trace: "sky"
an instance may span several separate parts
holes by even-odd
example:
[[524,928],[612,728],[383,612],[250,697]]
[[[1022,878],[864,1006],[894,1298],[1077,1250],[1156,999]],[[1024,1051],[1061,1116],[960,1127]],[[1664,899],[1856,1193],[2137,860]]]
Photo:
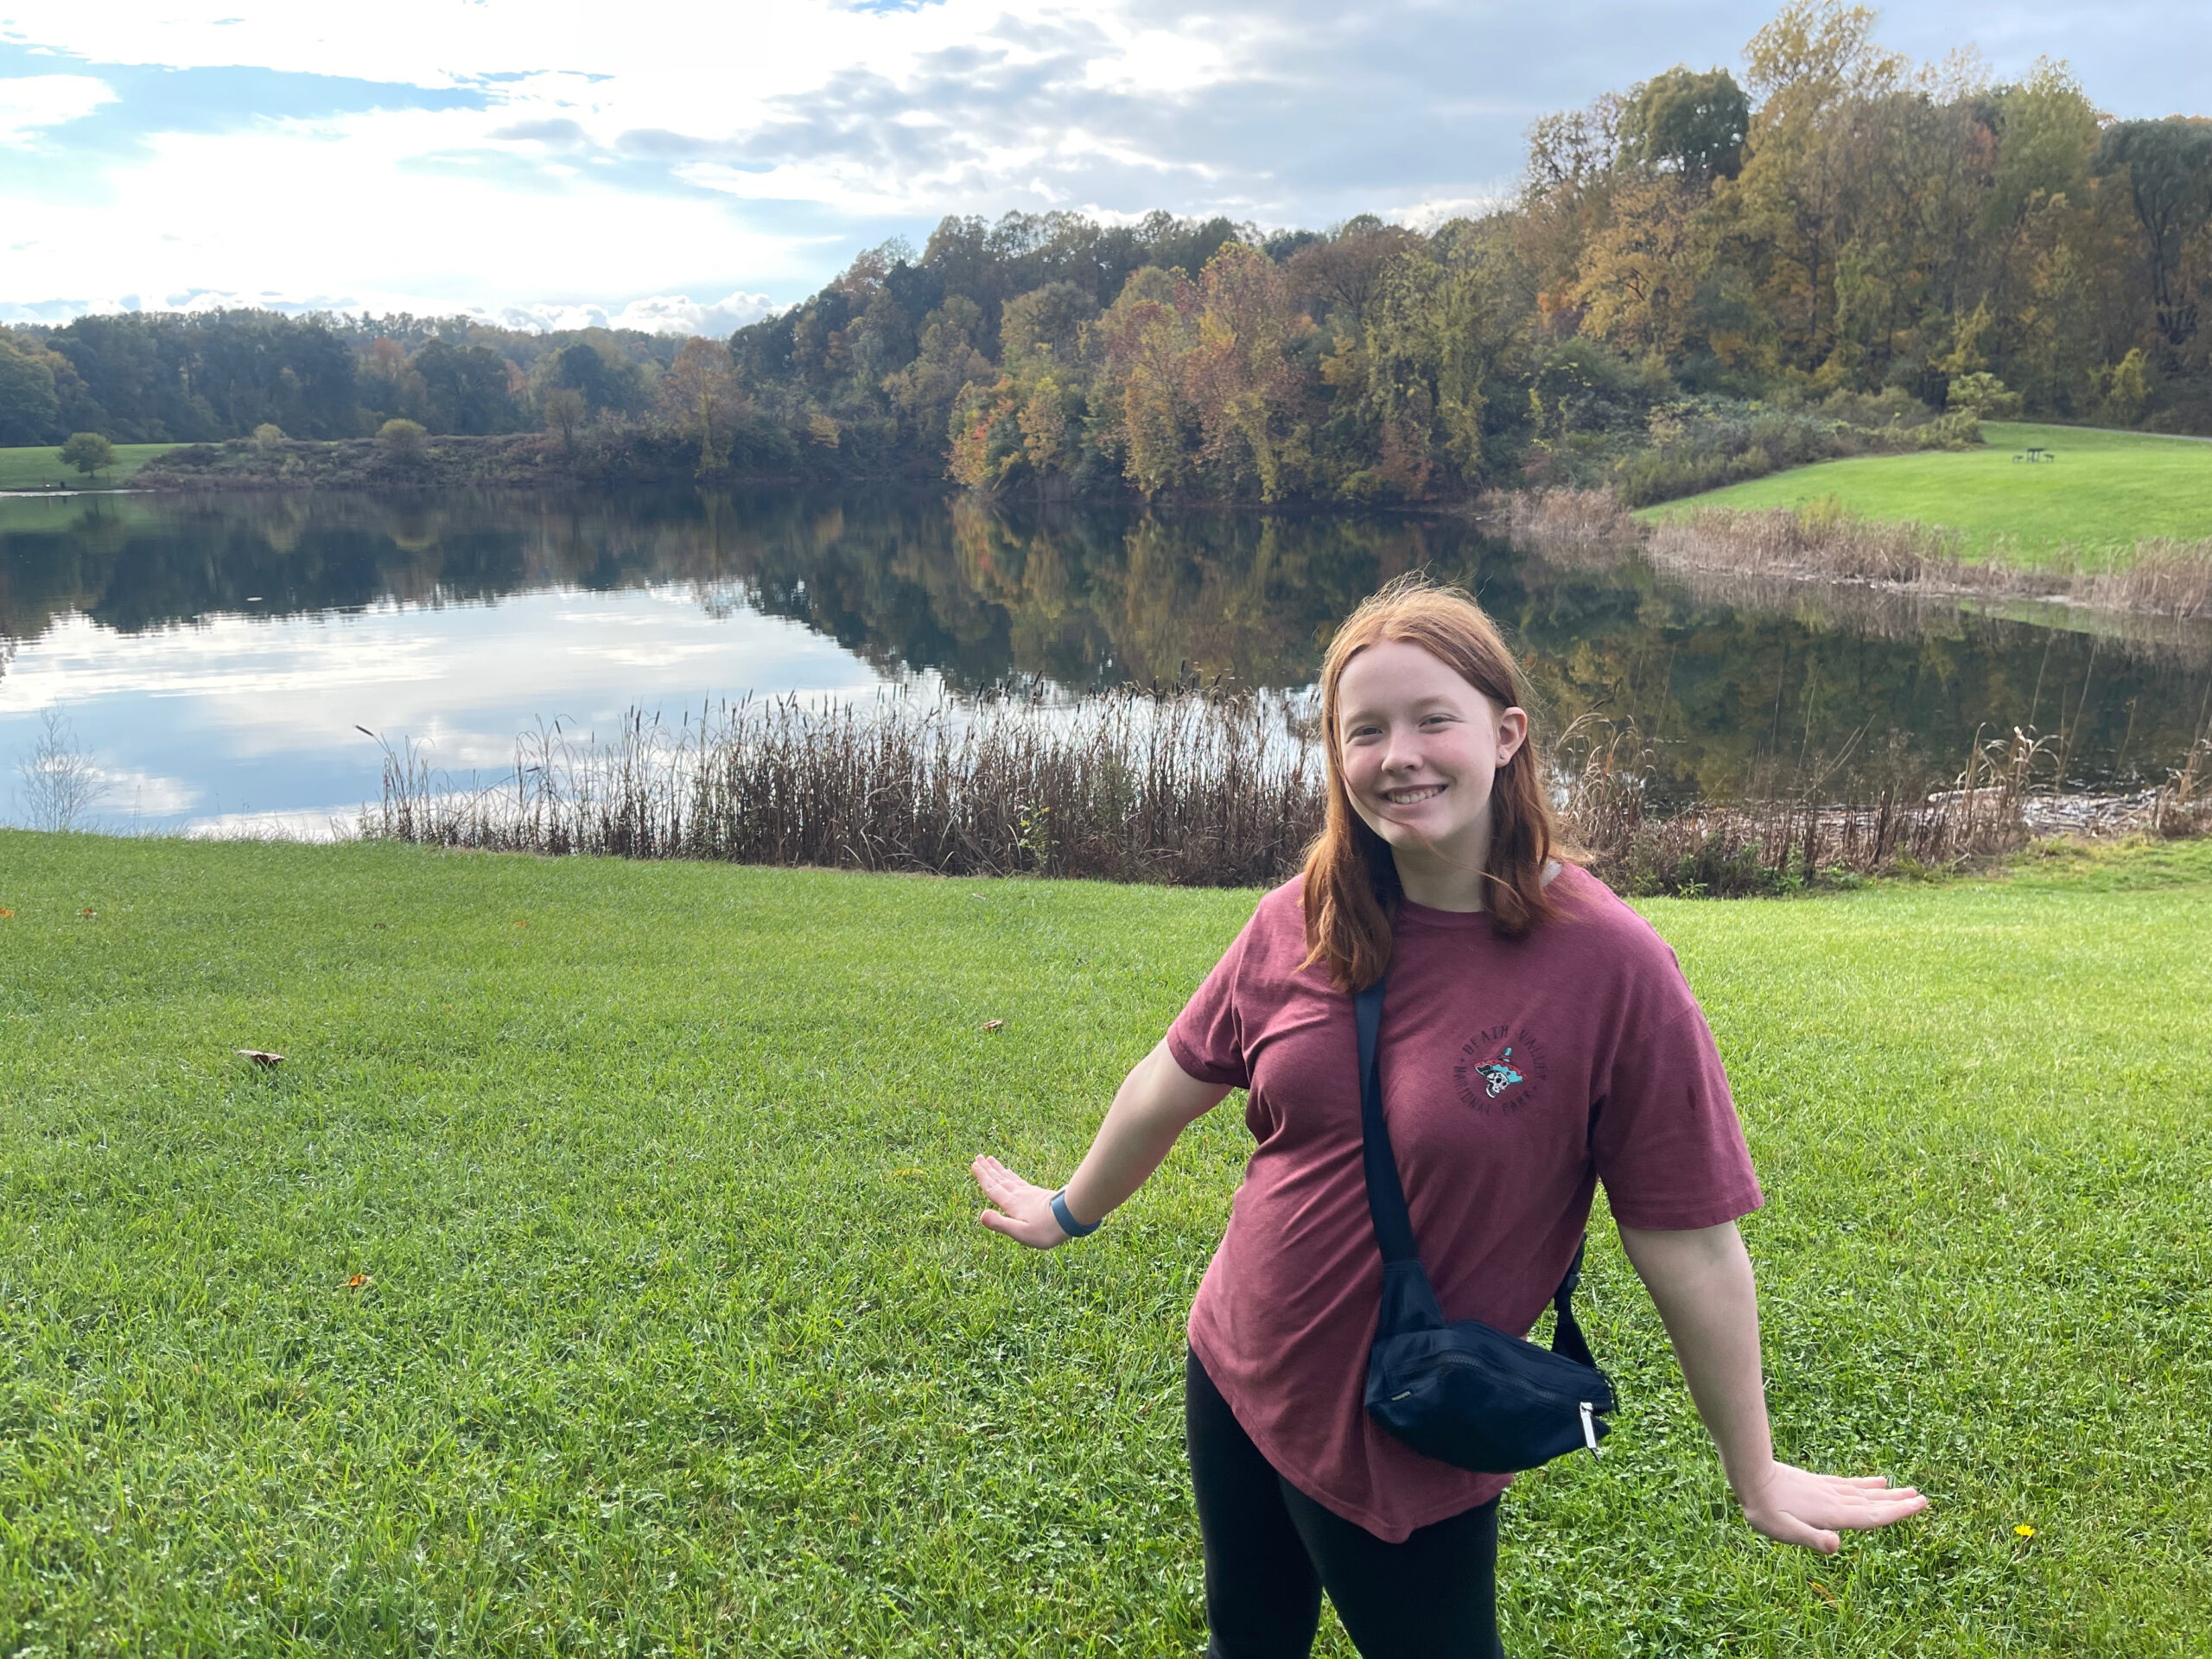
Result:
[[[618,8],[551,0],[224,0],[198,7],[165,0],[0,0],[0,321],[60,321],[86,311],[225,305],[475,315],[525,327],[613,324],[715,334],[810,294],[861,249],[901,235],[918,248],[942,215],[1069,209],[1129,218],[1155,207],[1277,226],[1326,225],[1360,212],[1430,222],[1510,192],[1530,121],[1675,65],[1735,65],[1773,0],[1520,0],[1080,1],[1010,7],[995,0],[631,0]],[[1971,43],[2002,78],[2045,55],[2069,61],[2099,105],[2123,118],[2202,111],[2211,102],[2212,7],[2117,0],[1923,0],[1885,13],[1881,41],[1924,60]]]

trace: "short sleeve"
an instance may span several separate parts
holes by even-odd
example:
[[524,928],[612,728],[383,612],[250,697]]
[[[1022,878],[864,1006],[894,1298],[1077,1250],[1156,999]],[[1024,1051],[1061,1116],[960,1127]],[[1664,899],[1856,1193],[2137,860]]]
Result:
[[1763,1200],[1717,1046],[1700,1010],[1670,963],[1666,975],[1673,982],[1658,994],[1630,998],[1592,1128],[1592,1154],[1617,1223],[1651,1230],[1683,1230],[1717,1225],[1757,1211]]
[[1200,1081],[1235,1088],[1249,1088],[1250,1080],[1243,1040],[1244,1021],[1241,1016],[1236,992],[1240,972],[1257,918],[1239,934],[1170,1027],[1166,1041],[1177,1064],[1187,1075]]

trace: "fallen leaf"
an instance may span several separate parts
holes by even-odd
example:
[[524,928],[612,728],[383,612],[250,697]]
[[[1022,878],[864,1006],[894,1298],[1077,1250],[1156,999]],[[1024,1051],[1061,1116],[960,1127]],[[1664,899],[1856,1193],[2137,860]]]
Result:
[[1006,1022],[1001,1019],[994,1019],[985,1022],[981,1029],[987,1032],[998,1030],[1003,1027]]
[[240,1048],[233,1051],[238,1055],[250,1060],[264,1068],[273,1068],[283,1063],[284,1057],[278,1053],[251,1048]]
[[1836,1597],[1825,1585],[1816,1580],[1808,1581],[1812,1589],[1825,1601],[1832,1606],[1840,1605]]
[[0,919],[13,918],[16,913],[13,908],[0,908]]
[[526,920],[516,920],[513,925],[518,928],[526,928],[529,925]]
[[364,1273],[357,1273],[350,1277],[346,1282],[346,1287],[350,1289],[359,1289],[366,1286],[370,1281],[370,1276]]
[[94,909],[87,907],[80,909],[79,915],[85,918],[94,918],[97,912]]

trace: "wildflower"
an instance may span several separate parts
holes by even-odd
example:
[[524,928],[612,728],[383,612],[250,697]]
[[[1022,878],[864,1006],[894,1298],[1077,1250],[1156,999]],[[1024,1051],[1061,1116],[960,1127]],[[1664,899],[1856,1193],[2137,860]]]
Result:
[[2015,1526],[2013,1529],[2016,1535],[2024,1539],[2034,1536],[2037,1529],[2031,1525],[2022,1523]]

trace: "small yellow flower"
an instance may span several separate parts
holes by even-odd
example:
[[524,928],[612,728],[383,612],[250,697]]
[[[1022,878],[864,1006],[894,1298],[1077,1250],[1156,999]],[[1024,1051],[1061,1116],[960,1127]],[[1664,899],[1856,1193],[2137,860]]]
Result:
[[2035,1535],[2036,1529],[2031,1525],[2022,1523],[2016,1526],[2013,1529],[2016,1535],[2022,1538],[2030,1538]]

